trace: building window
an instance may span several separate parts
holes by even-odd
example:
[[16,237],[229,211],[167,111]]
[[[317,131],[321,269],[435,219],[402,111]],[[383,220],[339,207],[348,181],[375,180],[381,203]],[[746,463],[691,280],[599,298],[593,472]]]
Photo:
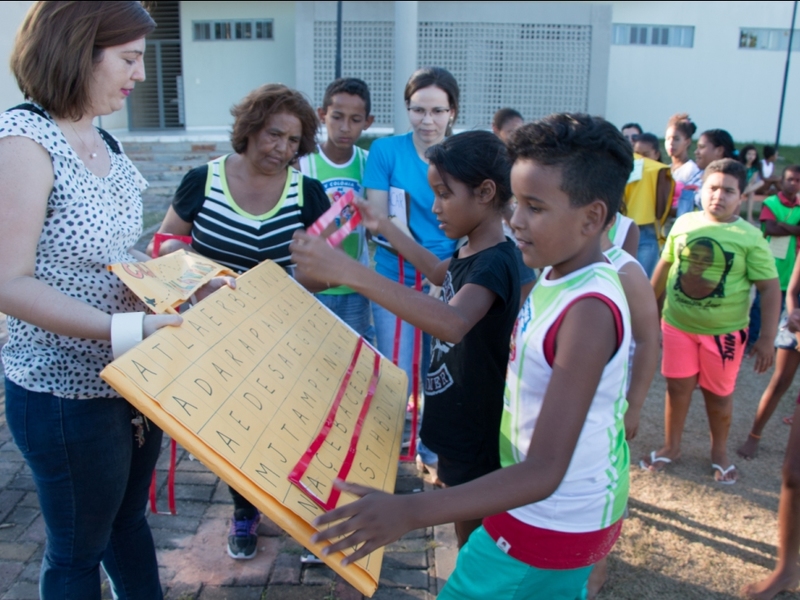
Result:
[[633,45],[664,46],[693,48],[694,26],[649,25],[631,24],[613,24],[613,45]]
[[213,21],[193,21],[194,41],[229,40],[273,40],[273,20],[235,20]]
[[[785,51],[788,49],[790,29],[750,28],[740,28],[740,34],[739,47],[746,49]],[[800,50],[800,30],[795,30],[792,45],[792,51],[796,51]]]

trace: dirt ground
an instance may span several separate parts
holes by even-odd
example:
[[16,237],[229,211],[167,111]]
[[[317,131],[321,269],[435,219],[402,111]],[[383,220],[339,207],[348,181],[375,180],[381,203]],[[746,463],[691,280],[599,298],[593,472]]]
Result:
[[[619,541],[609,558],[609,580],[597,598],[618,600],[663,599],[724,599],[741,597],[739,593],[744,584],[763,577],[774,567],[777,550],[777,511],[780,488],[780,473],[789,431],[782,418],[792,413],[800,386],[799,379],[788,391],[763,433],[758,458],[744,461],[734,453],[748,434],[760,396],[769,381],[772,370],[760,376],[753,372],[753,360],[746,358],[741,369],[734,398],[734,415],[728,446],[729,455],[738,467],[739,481],[734,485],[726,486],[715,483],[710,465],[708,425],[701,393],[695,390],[682,445],[682,456],[661,473],[651,473],[638,468],[638,460],[663,444],[663,415],[665,380],[657,374],[644,407],[638,435],[631,443],[631,489],[628,518]],[[784,593],[777,598],[800,598],[800,593]]]

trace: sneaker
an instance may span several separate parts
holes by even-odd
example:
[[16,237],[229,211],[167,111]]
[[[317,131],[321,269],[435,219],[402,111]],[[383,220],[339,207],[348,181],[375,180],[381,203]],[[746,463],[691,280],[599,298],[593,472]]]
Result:
[[256,533],[261,515],[257,510],[253,518],[237,518],[237,511],[235,511],[234,516],[232,520],[228,538],[227,552],[230,557],[239,560],[246,560],[255,557],[257,550],[258,538]]
[[300,562],[303,564],[324,564],[324,562],[310,551],[308,549],[304,549],[302,555],[301,553]]

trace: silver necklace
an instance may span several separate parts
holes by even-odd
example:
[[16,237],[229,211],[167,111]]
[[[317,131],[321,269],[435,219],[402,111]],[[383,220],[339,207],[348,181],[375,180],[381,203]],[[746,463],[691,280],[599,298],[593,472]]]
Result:
[[89,146],[84,140],[74,127],[70,121],[70,126],[75,134],[79,139],[83,145],[85,150],[88,152],[90,159],[94,159],[98,156],[97,152],[93,152],[92,150],[96,145],[96,139],[95,137],[94,142],[91,148]]

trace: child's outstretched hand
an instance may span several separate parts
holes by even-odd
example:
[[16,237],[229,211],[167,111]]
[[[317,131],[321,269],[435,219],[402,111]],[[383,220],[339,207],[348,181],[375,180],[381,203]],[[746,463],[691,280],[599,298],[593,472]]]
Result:
[[378,214],[374,208],[368,201],[359,199],[355,203],[357,208],[361,215],[363,225],[373,234],[379,234],[384,217]]
[[357,551],[342,560],[343,566],[357,561],[377,549],[395,541],[414,527],[407,496],[396,496],[372,488],[350,483],[336,478],[334,486],[343,491],[361,497],[361,499],[326,513],[315,519],[312,524],[316,528],[340,520],[345,520],[327,529],[322,530],[312,536],[312,542],[317,543],[341,536],[347,536],[322,550],[324,556],[362,544]]
[[293,240],[290,244],[291,260],[296,265],[298,272],[310,278],[320,282],[324,282],[329,286],[343,284],[344,271],[350,258],[343,252],[333,248],[321,237],[312,236],[301,230],[296,230],[293,236]]
[[755,357],[754,370],[758,373],[763,373],[771,367],[774,361],[774,353],[773,340],[761,336],[753,345],[748,356]]

